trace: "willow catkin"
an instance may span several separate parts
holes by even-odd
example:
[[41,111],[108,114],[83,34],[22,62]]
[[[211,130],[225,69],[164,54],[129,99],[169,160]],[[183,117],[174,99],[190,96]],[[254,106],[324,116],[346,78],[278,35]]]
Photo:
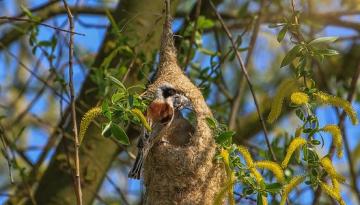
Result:
[[273,96],[273,101],[271,105],[271,110],[268,116],[267,122],[272,123],[280,116],[283,104],[284,99],[288,96],[295,90],[297,89],[297,84],[296,80],[292,79],[286,79],[280,84],[274,97]]
[[286,180],[285,179],[284,173],[279,164],[276,163],[271,161],[259,161],[254,163],[255,167],[263,169],[267,169],[271,171],[279,182],[282,183]]
[[281,164],[282,168],[286,168],[290,160],[292,155],[296,150],[297,149],[303,145],[306,144],[306,140],[302,138],[298,137],[297,137],[293,139],[287,149],[286,155],[282,163]]
[[87,129],[92,121],[98,116],[100,115],[102,111],[100,107],[95,107],[86,112],[82,118],[80,125],[79,136],[79,143],[81,144],[84,137],[86,133]]
[[354,125],[358,124],[358,120],[356,111],[355,111],[350,102],[347,101],[339,97],[330,95],[326,93],[322,92],[318,92],[314,93],[314,95],[319,102],[324,104],[328,104],[333,106],[342,108],[349,117]]
[[342,137],[340,128],[336,125],[327,125],[320,129],[320,131],[328,132],[331,133],[334,145],[337,151],[337,155],[339,159],[340,158],[343,156],[343,139]]
[[290,98],[291,102],[297,105],[304,105],[308,103],[309,101],[309,97],[306,93],[300,92],[295,92],[293,93],[292,93]]

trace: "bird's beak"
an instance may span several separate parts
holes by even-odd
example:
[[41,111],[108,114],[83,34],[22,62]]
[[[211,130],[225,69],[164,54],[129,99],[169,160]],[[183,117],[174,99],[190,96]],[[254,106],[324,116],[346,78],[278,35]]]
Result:
[[192,104],[189,98],[185,97],[184,95],[180,95],[181,97],[181,103],[184,109],[185,108],[192,110],[193,108]]

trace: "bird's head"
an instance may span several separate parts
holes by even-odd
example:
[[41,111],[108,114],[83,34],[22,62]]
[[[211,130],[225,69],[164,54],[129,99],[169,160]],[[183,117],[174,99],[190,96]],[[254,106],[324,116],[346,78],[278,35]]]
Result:
[[158,121],[165,122],[171,121],[174,117],[174,115],[180,114],[180,111],[185,108],[191,108],[191,102],[184,94],[177,90],[172,85],[168,83],[164,83],[157,88],[155,95],[155,99],[151,103],[148,108],[148,117],[154,122]]

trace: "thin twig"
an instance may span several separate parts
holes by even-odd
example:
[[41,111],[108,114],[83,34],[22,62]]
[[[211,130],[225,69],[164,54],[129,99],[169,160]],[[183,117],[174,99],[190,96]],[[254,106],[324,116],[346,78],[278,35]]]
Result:
[[242,70],[247,82],[254,101],[256,108],[263,130],[266,142],[269,150],[274,161],[277,161],[276,157],[271,147],[265,123],[259,107],[258,101],[256,97],[255,92],[246,68],[238,50],[234,40],[231,33],[227,27],[219,13],[217,12],[216,8],[212,2],[213,1],[209,0],[210,4],[219,21],[221,24],[231,43]]
[[77,203],[78,205],[82,205],[83,204],[82,197],[81,182],[80,173],[80,168],[79,149],[80,145],[78,135],[76,116],[76,112],[75,95],[73,83],[73,66],[74,46],[73,42],[74,36],[73,38],[74,32],[73,34],[74,29],[73,16],[67,4],[66,0],[62,0],[65,8],[66,9],[69,22],[70,31],[71,31],[70,35],[69,44],[69,86],[70,93],[71,111],[71,112],[73,124],[73,129],[75,144],[74,143],[75,148],[75,152],[74,156],[75,160],[75,171],[76,189],[75,191],[77,199]]
[[[236,118],[241,104],[241,100],[242,98],[246,83],[243,79],[243,75],[241,75],[239,80],[240,82],[240,86],[239,86],[235,96],[234,97],[234,101],[232,104],[232,106],[229,119],[229,129],[233,130],[236,126]],[[260,4],[260,8],[254,27],[250,41],[248,49],[248,52],[245,61],[245,67],[248,68],[251,61],[251,57],[255,46],[259,31],[261,23],[263,11],[265,8],[265,0],[261,0]]]
[[126,198],[126,197],[119,187],[116,184],[107,174],[105,177],[108,181],[114,188],[116,191],[120,196],[124,204],[125,205],[129,205],[129,203]]
[[17,55],[8,50],[0,41],[0,48],[3,48],[6,52],[7,53],[13,58],[17,61],[18,61],[19,65],[22,67],[32,75],[36,79],[48,87],[53,91],[55,95],[64,100],[65,102],[70,103],[68,100],[69,99],[64,98],[58,91],[47,82],[48,81],[43,79],[39,76],[32,70],[21,61],[17,56]]
[[197,26],[198,18],[200,14],[201,6],[202,2],[201,0],[197,0],[196,11],[195,10],[194,27],[191,36],[190,40],[190,44],[189,49],[186,56],[184,65],[184,69],[186,72],[186,69],[191,59],[190,59],[192,51],[192,46],[194,42],[195,38],[195,35],[197,30]]
[[19,21],[24,22],[28,22],[33,23],[44,26],[50,28],[60,31],[72,34],[80,35],[81,36],[85,36],[85,34],[72,31],[71,31],[64,29],[53,26],[43,23],[40,22],[35,20],[23,18],[16,17],[0,16],[0,20],[6,20],[8,22]]
[[6,142],[4,138],[5,138],[5,131],[1,125],[0,126],[0,136],[3,148],[1,148],[2,154],[3,152],[4,157],[7,161],[8,166],[9,176],[10,181],[12,184],[14,183],[12,171],[12,160],[8,151],[8,147]]

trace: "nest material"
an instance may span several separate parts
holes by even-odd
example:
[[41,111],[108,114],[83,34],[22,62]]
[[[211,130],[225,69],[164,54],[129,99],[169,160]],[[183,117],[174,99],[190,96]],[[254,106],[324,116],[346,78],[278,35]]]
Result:
[[[202,204],[213,204],[215,198],[223,186],[224,178],[226,175],[222,164],[216,161],[214,157],[216,153],[216,145],[214,141],[212,130],[207,126],[206,118],[213,116],[205,101],[199,89],[188,79],[180,68],[177,62],[176,51],[174,46],[169,17],[165,21],[163,35],[161,40],[160,61],[156,76],[155,82],[149,86],[147,92],[154,93],[157,87],[164,83],[169,83],[191,100],[196,118],[196,123],[194,132],[189,137],[187,133],[183,133],[184,138],[190,137],[186,144],[173,143],[169,140],[174,133],[180,130],[165,129],[159,134],[161,138],[166,140],[170,143],[157,143],[151,150],[144,164],[144,183],[146,191],[145,198],[145,204],[154,204],[158,205],[167,204],[187,204],[191,205]],[[176,136],[179,137],[179,132]]]

